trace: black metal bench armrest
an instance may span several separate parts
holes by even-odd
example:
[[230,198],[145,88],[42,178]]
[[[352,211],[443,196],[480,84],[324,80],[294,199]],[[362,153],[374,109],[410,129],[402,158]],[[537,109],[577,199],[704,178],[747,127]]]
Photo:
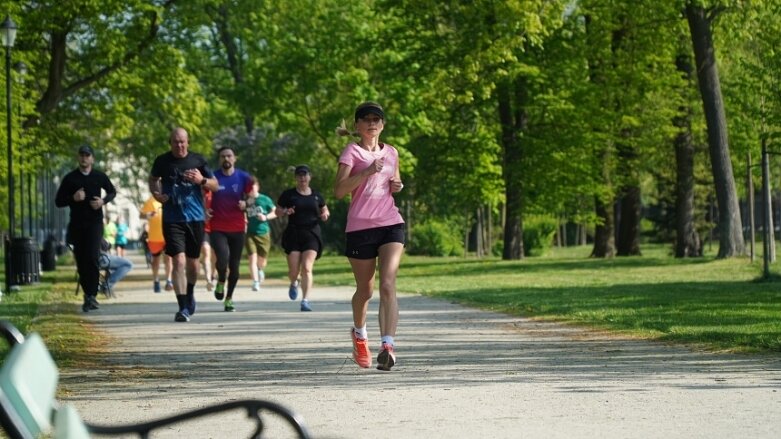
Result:
[[[109,426],[88,424],[81,419],[75,409],[70,412],[60,410],[61,406],[55,400],[57,368],[38,334],[27,338],[9,322],[0,321],[0,334],[17,353],[13,360],[4,362],[2,366],[2,372],[18,369],[28,370],[25,365],[20,363],[22,358],[35,360],[35,364],[45,366],[49,364],[51,370],[43,375],[56,377],[51,382],[51,399],[43,398],[29,398],[21,402],[11,402],[4,391],[5,387],[0,388],[0,424],[11,438],[31,439],[37,435],[27,432],[31,428],[37,428],[43,431],[51,428],[51,424],[44,422],[29,422],[19,416],[19,409],[29,410],[34,403],[36,408],[50,412],[52,418],[60,419],[59,412],[71,414],[60,418],[64,421],[53,427],[64,428],[70,432],[72,417],[75,416],[79,434],[86,434],[84,428],[91,433],[105,435],[118,435],[135,434],[144,439],[148,438],[151,431],[173,424],[230,410],[244,409],[248,417],[254,420],[256,424],[255,430],[250,437],[259,439],[263,437],[265,426],[262,415],[272,414],[283,419],[290,425],[300,438],[307,439],[311,437],[299,416],[288,408],[270,401],[252,399],[227,402],[172,415],[161,419],[135,424]],[[21,382],[9,381],[9,389],[15,391],[19,386],[24,387],[30,381],[24,381],[24,376]],[[31,352],[38,357],[27,355]],[[4,386],[6,381],[0,381]]]
[[264,424],[261,415],[263,410],[277,414],[286,420],[294,429],[300,438],[306,439],[311,437],[299,416],[285,407],[269,401],[261,400],[239,400],[213,405],[148,422],[134,424],[111,426],[97,425],[86,423],[87,429],[92,433],[104,435],[118,435],[134,433],[143,439],[148,438],[151,431],[162,427],[192,419],[239,408],[246,409],[248,417],[255,419],[257,424],[256,429],[251,438],[262,438]]
[[23,343],[25,338],[23,334],[14,326],[9,322],[4,320],[0,320],[0,332],[6,340],[10,346],[12,346]]

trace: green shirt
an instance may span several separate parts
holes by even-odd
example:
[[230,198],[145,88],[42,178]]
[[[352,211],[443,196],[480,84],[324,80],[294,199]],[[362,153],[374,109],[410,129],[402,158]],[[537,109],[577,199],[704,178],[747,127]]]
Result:
[[103,237],[107,242],[113,246],[115,245],[115,241],[117,233],[117,229],[116,224],[112,221],[111,221],[104,225],[104,230]]
[[270,231],[270,227],[267,221],[260,221],[257,216],[261,213],[267,215],[274,211],[275,205],[271,198],[263,194],[259,194],[255,199],[254,206],[250,206],[247,210],[248,222],[247,234],[260,236],[268,234]]

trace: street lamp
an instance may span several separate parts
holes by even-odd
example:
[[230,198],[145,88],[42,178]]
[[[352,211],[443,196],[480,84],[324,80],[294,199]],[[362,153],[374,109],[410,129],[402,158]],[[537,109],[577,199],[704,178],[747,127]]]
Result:
[[[20,157],[19,162],[20,172],[19,176],[20,196],[19,201],[21,213],[20,218],[20,227],[21,235],[24,235],[25,227],[25,185],[24,176],[23,157]],[[27,191],[28,213],[27,220],[29,228],[29,235],[33,237],[32,226],[31,188],[31,172],[26,175],[27,179]],[[13,65],[13,69],[19,74],[18,77],[19,84],[22,85],[27,72],[27,65],[22,61],[18,61]],[[22,118],[22,99],[18,99],[18,117]]]
[[0,27],[0,37],[5,48],[6,92],[7,134],[7,148],[9,199],[8,205],[9,209],[9,235],[13,237],[15,230],[14,212],[15,212],[14,194],[13,190],[14,186],[12,156],[12,137],[11,130],[12,126],[11,107],[11,49],[14,44],[17,30],[17,26],[8,15]]
[[11,71],[11,49],[14,45],[16,34],[17,26],[8,15],[0,26],[0,38],[6,51],[5,69],[6,73],[6,95],[7,135],[8,201],[9,229],[8,236],[5,243],[6,247],[5,257],[6,269],[5,274],[6,292],[10,291],[12,273],[9,269],[11,265],[11,243],[15,230],[14,211],[15,213],[14,192],[14,183],[12,159],[12,139],[11,128],[12,124],[11,109],[11,83],[10,79]]

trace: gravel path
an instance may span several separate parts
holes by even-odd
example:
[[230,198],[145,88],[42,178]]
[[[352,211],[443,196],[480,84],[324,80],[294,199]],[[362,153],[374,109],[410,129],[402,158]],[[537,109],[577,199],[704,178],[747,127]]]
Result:
[[[637,437],[652,438],[777,438],[781,429],[781,357],[713,354],[659,343],[613,338],[564,326],[485,312],[415,295],[400,295],[401,319],[397,339],[398,365],[390,372],[358,368],[352,361],[349,337],[351,288],[316,287],[312,299],[315,312],[303,313],[287,297],[286,283],[269,279],[261,292],[251,292],[248,280],[241,280],[235,296],[237,312],[229,313],[199,285],[197,313],[190,323],[174,323],[175,302],[171,293],[152,294],[150,281],[127,280],[117,287],[118,298],[102,300],[101,309],[87,315],[89,321],[115,339],[104,366],[97,370],[68,370],[62,374],[63,400],[74,405],[88,422],[106,424],[144,421],[215,403],[244,398],[268,399],[298,411],[315,438],[445,438],[464,437],[509,438]],[[239,412],[175,426],[155,437],[231,438],[246,437],[249,426]],[[372,350],[378,346],[375,297],[370,308],[369,334]],[[147,268],[134,269],[134,279],[152,279]]]

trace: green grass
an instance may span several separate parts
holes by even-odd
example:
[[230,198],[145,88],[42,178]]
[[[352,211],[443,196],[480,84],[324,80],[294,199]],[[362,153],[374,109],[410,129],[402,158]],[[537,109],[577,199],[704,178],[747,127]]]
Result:
[[[74,267],[66,264],[72,260],[64,258],[65,264],[60,264],[55,272],[42,272],[41,282],[21,287],[19,292],[8,293],[4,291],[0,305],[0,320],[8,320],[24,334],[31,332],[37,332],[41,334],[52,355],[59,366],[89,366],[99,360],[95,354],[100,353],[107,341],[106,337],[95,332],[83,319],[74,303],[80,303],[80,297],[75,295],[75,282]],[[5,358],[9,347],[6,343],[0,343],[0,358]],[[4,285],[4,272],[0,279]]]
[[[404,257],[398,281],[398,291],[427,295],[508,314],[569,323],[628,336],[678,343],[695,344],[712,350],[781,353],[781,280],[775,263],[771,282],[761,281],[762,259],[752,264],[747,258],[716,260],[711,257],[681,260],[670,257],[668,247],[645,245],[644,256],[605,260],[588,258],[591,247],[556,249],[547,256],[515,261],[502,261],[498,259]],[[0,303],[0,319],[9,319],[25,333],[35,331],[42,333],[59,366],[92,364],[109,341],[84,321],[75,305],[80,300],[73,293],[75,287],[73,267],[61,263],[55,272],[45,273],[41,284],[23,287],[21,293],[5,295]],[[354,280],[347,261],[343,256],[327,255],[315,263],[315,285],[354,285]],[[284,254],[272,253],[267,271],[271,278],[286,278]]]
[[[669,257],[669,247],[644,246],[644,256],[605,260],[588,258],[590,246],[554,250],[549,256],[515,261],[502,261],[498,259],[404,257],[397,284],[398,291],[433,296],[493,311],[581,325],[627,336],[700,345],[708,349],[741,352],[781,352],[781,281],[761,282],[761,259],[752,264],[747,257],[722,260],[707,258],[680,260]],[[315,284],[348,285],[354,283],[348,264],[344,257],[326,256],[315,264]],[[284,277],[284,260],[272,257],[269,274],[276,277]]]

